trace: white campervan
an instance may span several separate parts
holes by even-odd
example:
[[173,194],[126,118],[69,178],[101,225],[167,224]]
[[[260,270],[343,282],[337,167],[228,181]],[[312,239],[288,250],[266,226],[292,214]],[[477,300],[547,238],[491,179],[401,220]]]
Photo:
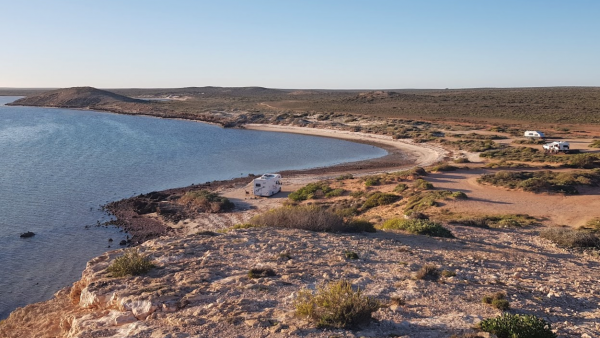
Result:
[[260,177],[253,180],[253,189],[254,195],[258,196],[262,196],[266,197],[271,196],[281,191],[281,185],[282,187],[281,178],[281,174],[265,174]]
[[524,132],[524,137],[537,138],[545,138],[545,136],[543,132],[539,131],[533,131],[529,130]]

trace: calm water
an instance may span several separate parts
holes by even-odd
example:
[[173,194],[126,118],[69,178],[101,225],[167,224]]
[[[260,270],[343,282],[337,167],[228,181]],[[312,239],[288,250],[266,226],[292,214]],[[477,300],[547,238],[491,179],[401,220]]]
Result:
[[[117,229],[92,226],[99,221],[105,221],[106,217],[97,207],[107,202],[157,190],[237,177],[244,175],[323,166],[383,156],[387,153],[380,148],[333,139],[290,134],[228,129],[194,122],[130,116],[76,110],[2,106],[16,97],[0,97],[0,320],[17,307],[51,298],[54,292],[78,279],[88,260],[108,250],[108,238],[113,238],[117,244],[125,236]],[[31,230],[37,235],[28,239],[20,239],[19,234]]]

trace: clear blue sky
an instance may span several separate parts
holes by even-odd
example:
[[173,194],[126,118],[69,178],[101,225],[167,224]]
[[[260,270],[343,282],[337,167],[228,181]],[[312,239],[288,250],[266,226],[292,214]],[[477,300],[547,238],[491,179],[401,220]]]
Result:
[[229,0],[194,1],[112,0],[93,1],[81,0],[0,0],[0,87],[63,87],[89,85],[103,88],[212,86],[260,86],[276,88],[315,88],[370,89],[558,86],[600,86],[600,0],[493,1],[483,0],[396,1],[314,0],[291,1]]

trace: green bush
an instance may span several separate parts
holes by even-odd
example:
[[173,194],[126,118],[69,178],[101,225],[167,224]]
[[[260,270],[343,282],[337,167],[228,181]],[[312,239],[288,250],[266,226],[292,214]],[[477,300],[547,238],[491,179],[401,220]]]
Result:
[[406,179],[410,177],[416,177],[425,176],[427,175],[427,171],[421,167],[415,167],[415,168],[398,172],[397,172],[393,174],[399,178]]
[[597,186],[600,181],[600,171],[596,169],[591,171],[583,171],[563,172],[543,171],[529,172],[521,171],[517,172],[509,171],[499,171],[495,173],[481,175],[477,180],[480,183],[486,183],[498,186],[501,186],[513,189],[518,188],[531,192],[554,192],[566,194],[578,194],[577,186],[583,185],[592,186]]
[[345,280],[339,281],[319,286],[315,293],[305,289],[300,291],[294,305],[296,310],[296,314],[300,316],[307,317],[311,320],[316,323],[317,327],[350,328],[366,322],[370,321],[372,317],[372,313],[379,309],[380,304],[376,299],[363,295],[360,290],[353,291],[351,283]]
[[451,164],[446,163],[443,163],[436,165],[430,169],[432,170],[430,171],[437,172],[454,171],[458,169],[458,167],[450,165]]
[[600,148],[600,140],[595,140],[591,143],[590,143],[588,147],[593,148]]
[[372,223],[366,220],[362,219],[352,219],[351,221],[347,222],[348,227],[352,228],[354,232],[368,232],[372,233],[376,232],[376,229]]
[[452,161],[455,163],[463,164],[461,163],[470,163],[470,160],[468,158],[464,157],[460,157],[455,159]]
[[452,198],[457,199],[466,199],[468,198],[466,194],[464,192],[460,191],[456,191],[452,193]]
[[337,197],[342,195],[346,192],[344,189],[338,188],[339,189],[334,189],[330,191],[325,194],[325,197],[329,198],[333,197]]
[[426,235],[436,237],[454,238],[453,234],[449,230],[445,228],[440,224],[429,220],[421,219],[406,219],[396,218],[385,221],[382,225],[382,229],[403,230],[413,234],[422,235]]
[[198,209],[202,212],[208,212],[206,211],[215,212],[227,211],[234,208],[234,204],[228,199],[208,190],[202,190],[196,191],[191,191],[184,194],[180,199],[179,202],[191,208]]
[[344,254],[346,259],[350,259],[352,260],[359,259],[359,257],[357,253],[352,251],[345,251]]
[[366,201],[362,204],[362,209],[365,210],[375,207],[391,204],[401,199],[403,197],[393,194],[379,192],[375,192],[367,197]]
[[394,192],[401,193],[407,189],[408,189],[408,186],[406,184],[402,183],[400,183],[394,188]]
[[365,179],[364,184],[367,187],[379,185],[381,184],[381,177],[371,176]]
[[427,190],[432,189],[434,188],[433,184],[423,179],[418,179],[414,181],[413,186],[415,189],[422,190]]
[[336,176],[336,180],[340,181],[345,180],[352,179],[355,177],[351,174],[345,174],[341,175],[337,177]]
[[502,311],[506,311],[509,309],[510,305],[509,301],[506,298],[506,294],[502,292],[498,292],[493,294],[487,295],[482,298],[482,302],[498,309]]
[[137,249],[131,248],[126,250],[122,256],[117,257],[107,269],[107,270],[111,275],[113,277],[121,277],[129,275],[139,275],[144,274],[151,270],[154,266],[146,255],[142,255]]
[[595,218],[590,220],[585,224],[585,225],[581,227],[583,229],[590,230],[594,232],[600,232],[600,218]]
[[297,202],[310,199],[316,199],[324,197],[333,190],[327,183],[323,182],[318,182],[314,183],[310,183],[294,192],[290,193],[287,198]]
[[551,330],[551,326],[548,322],[533,315],[524,315],[504,313],[498,317],[483,320],[479,325],[482,330],[496,335],[499,338],[556,338],[557,336]]
[[540,237],[547,239],[562,247],[575,248],[600,247],[600,239],[594,234],[589,232],[563,227],[552,227],[544,229],[540,232]]

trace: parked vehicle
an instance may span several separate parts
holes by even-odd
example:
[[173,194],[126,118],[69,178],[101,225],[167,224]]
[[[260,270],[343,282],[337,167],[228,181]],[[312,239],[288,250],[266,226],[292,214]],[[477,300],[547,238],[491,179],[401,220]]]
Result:
[[524,137],[535,138],[544,138],[545,136],[543,132],[539,131],[525,131],[524,133]]
[[265,174],[260,177],[253,180],[253,191],[254,195],[259,196],[268,197],[273,195],[281,191],[281,185],[282,187],[281,179],[282,179],[280,174]]
[[556,153],[561,152],[568,153],[570,149],[570,145],[569,142],[557,141],[553,142],[547,143],[543,145],[543,148],[546,153]]

